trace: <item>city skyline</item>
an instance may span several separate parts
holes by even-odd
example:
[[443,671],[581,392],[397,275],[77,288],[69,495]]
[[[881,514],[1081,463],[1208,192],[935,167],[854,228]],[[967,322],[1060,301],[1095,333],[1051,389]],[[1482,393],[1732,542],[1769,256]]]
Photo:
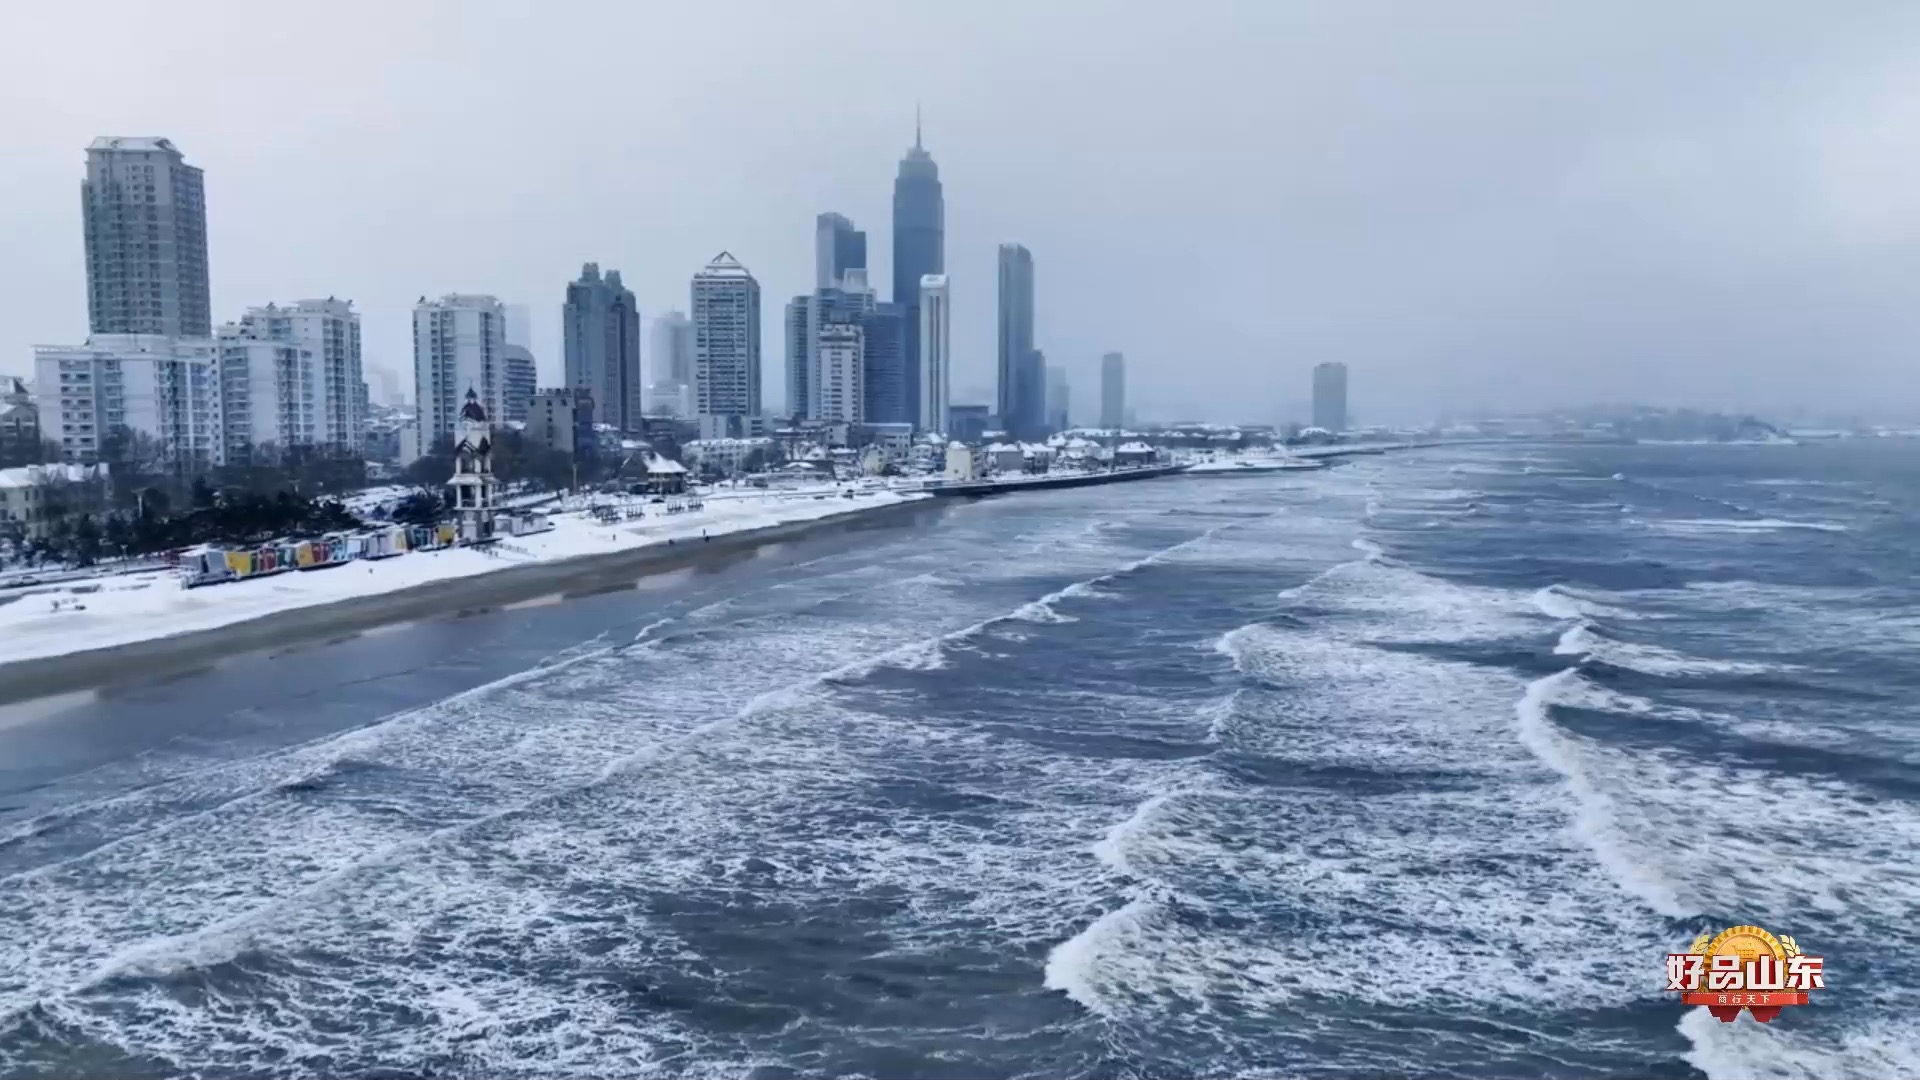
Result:
[[[644,14],[609,6],[595,42],[536,12],[501,20],[450,20],[431,2],[400,15],[349,1],[323,26],[272,10],[249,14],[251,33],[281,35],[276,56],[233,57],[212,19],[109,4],[119,33],[94,41],[76,17],[49,12],[0,82],[20,100],[55,104],[15,110],[5,225],[21,259],[0,274],[0,372],[26,373],[32,344],[74,342],[88,322],[77,188],[88,140],[101,135],[166,136],[205,174],[212,322],[268,297],[351,296],[363,314],[369,370],[406,371],[409,306],[416,296],[475,291],[534,306],[533,348],[546,386],[558,382],[559,313],[549,291],[589,257],[623,267],[644,311],[681,303],[685,277],[716,249],[733,250],[778,298],[804,291],[815,271],[809,223],[830,210],[867,226],[872,280],[892,281],[890,185],[920,99],[945,191],[945,271],[954,284],[955,387],[992,383],[994,250],[1009,239],[1027,244],[1048,269],[1035,344],[1084,384],[1107,349],[1129,354],[1136,399],[1158,416],[1259,420],[1249,402],[1296,403],[1313,364],[1336,360],[1368,373],[1370,418],[1619,399],[1768,410],[1920,407],[1904,367],[1920,322],[1895,287],[1920,211],[1903,155],[1920,122],[1903,110],[1903,52],[1920,14],[1880,5],[1842,23],[1777,6],[1695,5],[1653,39],[1579,11],[1374,20],[1339,3],[1205,11],[1175,30],[1018,12],[990,32],[949,11],[891,13],[867,26],[828,25],[773,8],[766,36],[742,43],[726,17],[700,13],[675,31],[692,47],[723,49],[754,76],[728,95],[677,95],[691,64],[602,65],[612,42],[645,29]],[[422,132],[477,121],[512,152],[482,171],[460,170]],[[581,93],[616,105],[664,97],[617,139],[558,116]],[[1080,78],[1042,92],[977,73],[1026,70],[1063,49],[1095,59]],[[1137,64],[1175,46],[1223,61],[1151,90]],[[270,78],[350,45],[365,59],[365,77]],[[902,35],[941,44],[850,70],[831,58]],[[1708,48],[1734,10],[1753,37],[1737,57]],[[105,77],[69,79],[59,60],[85,48]],[[1510,46],[1532,57],[1525,72],[1477,59]],[[1229,251],[1232,274],[1191,273]],[[770,305],[762,336],[778,334],[780,305]],[[411,63],[434,41],[431,73]],[[1375,57],[1402,57],[1379,79]],[[1752,77],[1788,65],[1792,80]]]

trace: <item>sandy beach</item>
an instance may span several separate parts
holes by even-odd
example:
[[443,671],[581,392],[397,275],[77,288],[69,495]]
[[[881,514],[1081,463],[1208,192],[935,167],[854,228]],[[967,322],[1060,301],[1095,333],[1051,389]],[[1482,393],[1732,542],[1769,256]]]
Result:
[[[338,578],[330,596],[304,596],[289,607],[272,596],[244,597],[229,591],[227,612],[168,634],[143,634],[130,615],[110,627],[76,629],[101,644],[73,640],[74,626],[46,630],[43,619],[6,608],[46,599],[25,596],[0,610],[0,704],[80,690],[163,678],[239,654],[341,636],[402,622],[455,615],[561,593],[587,594],[619,587],[642,578],[741,555],[766,545],[831,530],[856,530],[944,513],[941,499],[893,499],[879,505],[819,505],[812,516],[763,524],[737,515],[727,529],[725,514],[705,518],[689,513],[670,533],[609,541],[601,550],[576,551],[575,538],[560,539],[567,547],[558,555],[509,564],[466,550],[415,553],[375,565],[394,567],[413,562],[412,583],[376,592],[340,593]],[[290,585],[364,572],[366,567],[352,565],[191,591],[217,600],[221,590],[257,589],[279,581]],[[433,560],[483,560],[477,568],[455,565],[431,566]],[[185,592],[168,580],[149,584],[150,589]],[[600,534],[623,528],[598,527]]]

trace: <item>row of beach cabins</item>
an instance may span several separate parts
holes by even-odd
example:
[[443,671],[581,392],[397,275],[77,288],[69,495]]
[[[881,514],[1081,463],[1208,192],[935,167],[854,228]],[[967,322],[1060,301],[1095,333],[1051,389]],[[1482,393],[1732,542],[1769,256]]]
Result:
[[[334,533],[317,539],[275,541],[255,546],[235,547],[204,545],[180,553],[179,568],[184,587],[191,588],[263,577],[290,571],[308,571],[333,567],[359,560],[381,560],[420,551],[441,550],[461,545],[458,526],[450,522],[433,525],[387,525],[351,533]],[[552,530],[553,524],[543,515],[526,511],[495,516],[494,537],[531,535]]]

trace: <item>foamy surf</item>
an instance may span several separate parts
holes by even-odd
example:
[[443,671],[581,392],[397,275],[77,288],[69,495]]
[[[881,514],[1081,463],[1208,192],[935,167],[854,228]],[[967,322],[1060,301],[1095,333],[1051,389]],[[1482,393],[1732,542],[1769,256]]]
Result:
[[1590,658],[1616,667],[1662,677],[1714,674],[1754,675],[1791,669],[1786,666],[1729,660],[1710,659],[1691,656],[1653,645],[1626,642],[1601,634],[1591,623],[1580,621],[1569,627],[1561,634],[1553,650],[1556,655]]

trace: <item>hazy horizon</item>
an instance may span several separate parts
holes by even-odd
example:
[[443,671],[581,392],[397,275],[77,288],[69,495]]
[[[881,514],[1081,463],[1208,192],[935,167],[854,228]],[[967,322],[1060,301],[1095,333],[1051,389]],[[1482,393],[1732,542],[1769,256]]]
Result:
[[647,318],[688,306],[688,280],[714,253],[731,250],[761,282],[768,407],[784,388],[781,316],[786,299],[811,287],[814,216],[837,210],[867,232],[871,278],[887,298],[892,182],[919,104],[945,189],[957,403],[993,388],[995,250],[1008,241],[1034,252],[1038,346],[1070,375],[1077,420],[1096,402],[1099,356],[1127,354],[1129,405],[1145,417],[1269,422],[1299,415],[1315,362],[1348,363],[1353,416],[1364,424],[1602,400],[1897,419],[1920,414],[1910,356],[1920,323],[1908,294],[1920,233],[1918,8],[1850,5],[1844,18],[1788,3],[1594,6],[1192,3],[1174,21],[1115,17],[1115,6],[1062,0],[1042,8],[743,4],[720,10],[645,5],[335,4],[326,17],[234,4],[33,9],[0,49],[10,167],[1,181],[9,252],[0,283],[0,372],[30,373],[32,345],[80,343],[88,330],[79,191],[86,144],[99,135],[167,136],[206,174],[214,322],[256,305],[334,294],[363,313],[366,364],[411,376],[409,313],[418,297],[480,291],[528,308],[543,385],[558,378],[559,303],[584,262],[620,270]]

